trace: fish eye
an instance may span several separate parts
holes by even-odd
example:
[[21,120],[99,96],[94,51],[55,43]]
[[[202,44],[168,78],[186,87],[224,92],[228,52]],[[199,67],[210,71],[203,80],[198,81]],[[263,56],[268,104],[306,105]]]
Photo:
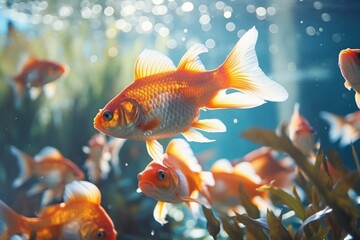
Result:
[[360,52],[359,50],[356,54],[357,58],[360,59]]
[[103,229],[99,229],[96,233],[96,238],[99,239],[103,239],[105,236],[105,230]]
[[112,120],[113,116],[113,113],[111,111],[107,110],[105,111],[104,112],[102,116],[104,120],[108,121]]
[[164,181],[166,178],[166,174],[163,170],[159,170],[158,172],[158,176],[161,181]]

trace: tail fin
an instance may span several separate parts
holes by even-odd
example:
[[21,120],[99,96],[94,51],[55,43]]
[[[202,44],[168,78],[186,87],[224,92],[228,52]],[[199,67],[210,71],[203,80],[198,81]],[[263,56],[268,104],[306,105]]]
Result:
[[12,88],[15,101],[15,104],[16,108],[19,108],[21,105],[24,97],[25,87],[21,82],[17,81],[16,82],[16,77],[12,77],[9,76],[5,77],[5,79],[9,84],[11,87]]
[[32,173],[32,166],[34,161],[32,157],[26,154],[18,149],[14,146],[10,146],[10,150],[12,153],[16,158],[17,159],[20,170],[19,176],[14,180],[13,185],[16,188],[20,186],[27,180],[31,177]]
[[223,64],[219,67],[218,71],[224,74],[228,79],[230,88],[234,88],[242,92],[265,100],[274,101],[283,101],[287,99],[288,95],[287,91],[279,84],[269,79],[261,69],[259,66],[257,56],[255,50],[255,45],[257,40],[258,34],[257,30],[253,27],[245,33],[235,46]]
[[8,239],[12,236],[19,233],[22,233],[27,235],[30,236],[32,229],[33,224],[35,224],[40,221],[39,220],[35,218],[28,218],[21,215],[17,213],[7,206],[4,202],[0,200],[0,223],[2,222],[5,226],[4,228],[0,229],[0,239]]

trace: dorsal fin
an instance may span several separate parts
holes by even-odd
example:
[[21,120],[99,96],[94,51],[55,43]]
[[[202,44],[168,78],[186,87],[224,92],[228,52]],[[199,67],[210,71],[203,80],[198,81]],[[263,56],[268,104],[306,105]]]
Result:
[[208,50],[204,45],[200,44],[195,44],[187,51],[181,59],[177,68],[179,70],[186,70],[190,71],[199,72],[205,71],[205,67],[204,66],[199,58],[199,54],[206,52],[208,52]]
[[58,150],[55,148],[50,146],[46,146],[34,157],[35,161],[40,162],[38,161],[42,161],[45,158],[50,158],[60,160],[64,159],[63,158],[63,157],[59,150]]
[[170,141],[167,147],[166,152],[168,155],[172,155],[173,156],[187,165],[191,170],[195,172],[199,172],[201,171],[201,167],[198,161],[188,143],[183,139],[178,138],[180,139],[174,139]]
[[17,69],[19,73],[22,69],[23,69],[34,63],[34,62],[38,60],[37,59],[34,55],[28,53],[23,56],[22,57],[20,60],[18,66],[17,64]]
[[177,69],[171,59],[164,55],[156,51],[152,50],[145,49],[140,55],[136,61],[135,66],[135,80],[137,80],[145,77],[164,72],[173,71]]
[[73,181],[65,186],[64,197],[64,202],[68,202],[76,200],[91,202],[96,204],[100,204],[101,200],[101,194],[98,188],[93,184],[89,182],[85,181]]
[[219,159],[213,164],[211,168],[211,172],[215,172],[232,173],[233,171],[233,167],[230,161],[226,159]]
[[251,163],[245,161],[241,161],[243,162],[240,162],[233,167],[233,173],[240,176],[244,177],[255,183],[260,183],[262,179],[261,178],[255,171],[255,170],[251,164]]

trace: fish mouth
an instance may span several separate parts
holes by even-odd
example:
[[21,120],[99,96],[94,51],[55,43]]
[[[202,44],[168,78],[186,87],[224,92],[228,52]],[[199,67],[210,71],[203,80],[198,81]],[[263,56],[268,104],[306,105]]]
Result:
[[98,130],[99,132],[100,130],[100,126],[98,118],[99,118],[99,114],[101,113],[102,109],[99,109],[99,111],[96,116],[95,116],[93,120],[93,124],[94,128]]
[[138,185],[141,190],[146,196],[151,197],[155,199],[157,199],[158,192],[156,191],[156,187],[153,183],[149,181],[143,180],[144,181],[139,181]]

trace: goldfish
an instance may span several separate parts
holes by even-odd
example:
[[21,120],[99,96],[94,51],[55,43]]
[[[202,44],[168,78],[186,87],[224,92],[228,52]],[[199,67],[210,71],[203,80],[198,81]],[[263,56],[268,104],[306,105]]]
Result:
[[[138,174],[138,184],[139,188],[145,195],[158,201],[154,210],[154,219],[163,225],[168,222],[164,219],[167,214],[167,205],[170,203],[179,203],[183,202],[187,203],[191,209],[191,203],[201,203],[205,205],[209,205],[209,194],[207,188],[209,186],[214,185],[214,180],[210,172],[203,171],[188,143],[182,139],[174,139],[169,142],[166,151],[163,157],[162,161],[154,160],[150,162],[142,172]],[[198,192],[201,196],[197,198]]]
[[[194,44],[184,55],[176,68],[170,58],[158,52],[151,50],[144,50],[136,60],[134,74],[135,81],[129,85],[103,107],[94,118],[94,127],[99,131],[110,136],[135,140],[146,141],[147,151],[153,159],[161,160],[163,148],[158,139],[168,138],[181,133],[188,141],[203,142],[212,141],[198,131],[213,132],[226,132],[226,126],[218,119],[199,119],[201,109],[248,108],[256,107],[263,104],[267,101],[283,101],[287,99],[288,93],[280,84],[268,78],[259,66],[255,48],[258,34],[254,26],[244,34],[235,46],[226,59],[216,70],[206,70],[199,58],[199,54],[209,51],[203,44]],[[238,92],[226,93],[226,89],[234,89]]]
[[255,205],[256,203],[256,197],[260,197],[267,201],[267,193],[255,190],[261,186],[262,186],[263,182],[261,178],[254,170],[251,165],[247,162],[241,162],[233,166],[229,160],[225,159],[218,159],[212,166],[210,170],[216,183],[212,186],[209,186],[208,189],[212,203],[212,207],[218,209],[222,213],[228,213],[228,211],[236,208],[241,205],[239,187],[241,184],[246,194]]
[[320,115],[330,126],[329,137],[332,142],[336,142],[336,141],[340,140],[339,146],[344,147],[356,141],[360,138],[360,110],[353,113],[348,114],[344,117],[325,111],[321,111]]
[[41,87],[48,83],[52,82],[59,78],[63,75],[68,72],[69,67],[67,65],[63,64],[53,61],[45,59],[38,59],[33,56],[27,56],[24,61],[18,73],[10,78],[6,78],[13,90],[15,98],[15,103],[18,108],[20,106],[26,89]]
[[270,184],[272,181],[272,186],[287,188],[293,185],[293,180],[295,177],[295,171],[294,167],[288,164],[281,158],[275,157],[275,151],[268,147],[260,147],[245,155],[241,160],[241,162],[249,162],[251,165],[255,173],[261,178],[263,183]]
[[82,180],[85,176],[81,169],[78,168],[77,165],[70,160],[64,157],[56,148],[47,146],[42,149],[34,158],[21,151],[14,146],[10,146],[10,150],[16,158],[20,168],[19,176],[14,180],[13,185],[15,188],[19,187],[30,178],[33,176],[37,176],[38,183],[33,185],[26,193],[30,196],[43,191],[46,190],[43,195],[41,205],[44,206],[54,199],[59,199],[62,195],[66,184],[76,180]]
[[357,105],[358,108],[360,108],[360,94],[359,96],[360,88],[360,49],[354,49],[346,48],[348,49],[341,50],[339,54],[338,60],[338,64],[342,75],[345,80],[344,86],[349,90],[354,89],[355,93],[355,101]]
[[89,146],[83,146],[83,152],[89,155],[83,166],[87,169],[90,181],[97,183],[101,179],[103,180],[107,178],[110,171],[111,167],[109,162],[112,161],[112,164],[116,170],[116,174],[120,174],[121,170],[119,166],[119,157],[118,155],[121,148],[125,141],[125,139],[121,139],[117,138],[108,142],[104,134],[94,134],[89,141]]
[[289,137],[290,139],[296,147],[302,151],[306,156],[313,156],[314,152],[313,151],[316,145],[315,142],[315,135],[314,131],[312,127],[306,118],[300,114],[300,106],[297,102],[294,106],[294,110],[289,123],[288,128]]
[[75,181],[65,186],[64,198],[64,202],[44,208],[37,217],[27,217],[17,213],[8,207],[4,202],[0,200],[0,221],[4,222],[6,226],[3,231],[0,231],[0,239],[7,239],[11,236],[21,233],[26,235],[31,238],[42,240],[80,239],[87,240],[95,240],[100,239],[115,240],[117,235],[114,225],[109,216],[100,204],[101,202],[101,194],[98,188],[92,183],[84,181]]

